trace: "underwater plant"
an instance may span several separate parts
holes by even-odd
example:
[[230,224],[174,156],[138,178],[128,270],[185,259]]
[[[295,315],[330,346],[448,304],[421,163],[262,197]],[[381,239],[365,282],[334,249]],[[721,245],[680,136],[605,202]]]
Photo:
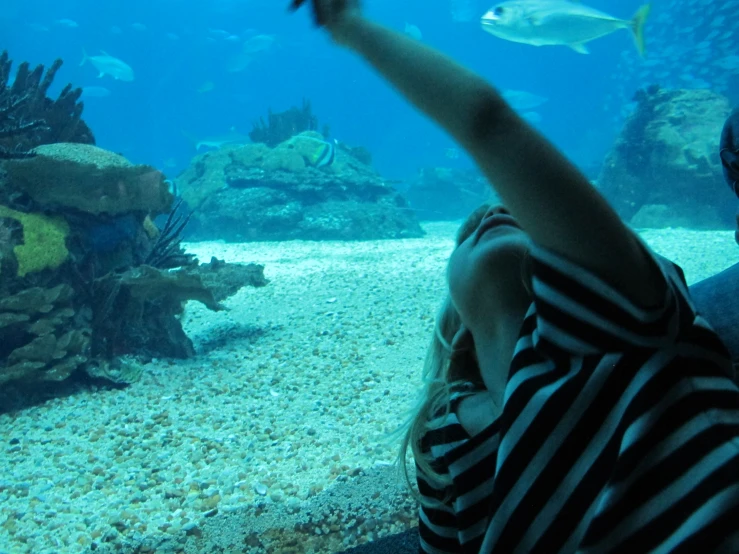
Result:
[[14,81],[11,77],[12,61],[4,50],[0,56],[0,159],[24,158],[33,156],[32,149],[40,145],[61,142],[70,142],[94,144],[95,140],[91,131],[81,118],[84,105],[78,101],[82,93],[82,88],[73,88],[70,83],[63,89],[56,100],[49,99],[46,94],[54,79],[56,73],[63,63],[61,59],[56,59],[44,74],[45,67],[39,63],[32,71],[28,62],[19,64]]
[[144,264],[161,269],[168,269],[193,264],[194,255],[185,253],[180,244],[183,238],[182,234],[193,214],[191,210],[186,216],[180,213],[183,201],[180,197],[169,214],[163,227],[158,233],[156,240],[144,261]]
[[[310,101],[304,99],[302,108],[293,107],[283,112],[275,113],[269,110],[267,123],[261,118],[253,123],[253,128],[249,135],[251,141],[265,143],[271,148],[294,136],[305,131],[316,131],[318,127],[318,119],[312,112]],[[329,132],[325,125],[322,135],[326,138]]]

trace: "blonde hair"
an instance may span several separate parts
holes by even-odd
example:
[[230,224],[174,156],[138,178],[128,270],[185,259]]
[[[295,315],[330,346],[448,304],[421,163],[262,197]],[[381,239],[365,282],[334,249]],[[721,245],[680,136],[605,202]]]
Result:
[[[485,389],[471,336],[463,337],[469,340],[460,340],[462,333],[470,333],[463,329],[461,318],[448,293],[437,314],[433,337],[428,347],[423,369],[424,387],[420,399],[407,422],[399,430],[404,432],[398,459],[399,468],[412,494],[425,506],[435,507],[441,503],[436,500],[422,497],[413,487],[409,474],[406,455],[410,447],[415,462],[427,481],[437,489],[445,488],[451,485],[451,478],[446,474],[439,473],[432,465],[433,457],[422,449],[422,441],[425,434],[435,427],[430,423],[435,420],[443,422],[451,411],[452,398],[456,395],[461,397],[474,394]],[[455,247],[465,241],[477,228],[480,222],[490,208],[490,204],[483,204],[471,214],[458,230],[455,242]],[[526,254],[522,264],[522,279],[527,290],[531,294],[530,262]],[[452,491],[448,491],[444,502],[448,501]]]
[[[418,467],[426,479],[437,488],[445,487],[451,484],[450,478],[446,475],[441,474],[432,467],[430,453],[423,453],[421,441],[426,432],[434,428],[429,423],[437,417],[449,415],[451,408],[452,395],[458,392],[463,395],[476,392],[470,388],[479,390],[484,389],[474,350],[471,346],[455,349],[453,343],[455,337],[462,327],[462,322],[459,314],[453,305],[451,297],[447,294],[437,314],[434,332],[426,354],[423,370],[424,389],[412,416],[401,429],[405,431],[401,444],[398,461],[399,467],[405,480],[413,495],[424,505],[438,505],[435,501],[421,497],[411,484],[406,457],[409,448]],[[490,207],[485,203],[472,213],[458,230],[454,246],[458,246],[472,234]]]

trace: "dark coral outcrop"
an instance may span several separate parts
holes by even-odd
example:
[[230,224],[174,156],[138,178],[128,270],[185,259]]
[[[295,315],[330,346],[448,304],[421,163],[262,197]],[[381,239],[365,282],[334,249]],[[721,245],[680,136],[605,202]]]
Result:
[[324,167],[315,167],[306,161],[311,144],[325,139],[319,133],[308,131],[284,141],[272,149],[264,144],[229,146],[197,156],[190,165],[176,180],[177,188],[193,211],[192,232],[195,239],[208,240],[220,239],[235,242],[302,239],[307,240],[370,240],[421,237],[424,233],[404,196],[366,163],[368,157],[364,151],[351,148],[339,143],[335,145],[335,158],[332,164]]
[[[256,143],[263,143],[270,147],[274,147],[294,136],[306,131],[318,131],[318,118],[313,114],[310,102],[304,99],[301,109],[294,106],[283,112],[268,111],[268,119],[261,118],[253,123],[253,128],[249,135],[250,139]],[[328,136],[328,128],[324,126],[323,135]]]
[[681,226],[695,228],[733,228],[735,224],[735,210],[723,181],[719,153],[719,139],[723,124],[730,111],[730,104],[727,98],[710,90],[664,90],[655,86],[640,91],[635,95],[636,109],[628,118],[614,147],[607,157],[597,183],[598,187],[616,209],[621,217],[636,227]]
[[47,97],[47,92],[63,62],[57,58],[44,74],[45,67],[39,64],[31,71],[29,62],[24,62],[19,65],[14,78],[11,83],[12,62],[6,50],[0,54],[0,159],[31,157],[31,150],[39,145],[66,142],[94,144],[95,140],[91,131],[81,118],[84,105],[79,99],[83,91],[69,84],[63,89],[56,100]]
[[[164,175],[153,167],[132,164],[120,156],[91,145],[70,143],[36,146],[34,157],[0,160],[0,389],[63,381],[80,374],[122,384],[139,377],[142,359],[157,357],[189,357],[195,354],[192,343],[183,330],[180,319],[186,301],[195,300],[216,311],[223,309],[221,302],[244,286],[266,286],[262,265],[230,264],[216,260],[202,265],[181,246],[182,232],[190,217],[174,199]],[[155,216],[169,213],[161,229],[154,223]]]

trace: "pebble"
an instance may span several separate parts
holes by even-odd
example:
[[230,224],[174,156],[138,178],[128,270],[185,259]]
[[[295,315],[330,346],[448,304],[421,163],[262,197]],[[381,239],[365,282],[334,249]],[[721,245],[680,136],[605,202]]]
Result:
[[[0,481],[0,547],[9,553],[55,554],[81,551],[77,540],[95,534],[97,542],[131,540],[135,535],[180,537],[195,532],[203,515],[271,500],[295,512],[321,492],[349,473],[388,465],[396,456],[397,443],[386,438],[411,409],[421,383],[421,371],[435,313],[445,293],[444,274],[457,224],[442,222],[423,225],[428,234],[420,239],[348,243],[296,241],[240,244],[212,242],[185,245],[195,256],[264,264],[269,286],[243,289],[227,301],[230,318],[190,302],[181,321],[201,356],[188,360],[150,362],[140,381],[123,390],[82,391],[68,398],[55,398],[17,414],[0,414],[0,467],[6,468]],[[682,265],[689,283],[707,277],[739,261],[739,252],[731,232],[660,230],[640,233],[655,250]],[[326,303],[331,304],[331,316],[325,316]]]

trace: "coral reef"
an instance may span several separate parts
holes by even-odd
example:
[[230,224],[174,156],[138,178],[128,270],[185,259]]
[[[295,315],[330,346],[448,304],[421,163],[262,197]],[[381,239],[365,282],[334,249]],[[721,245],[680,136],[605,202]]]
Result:
[[723,123],[730,110],[728,98],[709,90],[667,90],[654,86],[635,94],[636,109],[629,117],[614,147],[607,157],[596,184],[624,220],[640,226],[687,226],[695,228],[722,228],[735,226],[735,209],[728,200],[722,181],[721,166],[718,154],[718,144]]
[[34,149],[35,156],[27,159],[10,160],[5,163],[5,169],[15,188],[29,197],[38,204],[46,207],[71,209],[95,215],[106,214],[120,214],[138,211],[150,211],[154,213],[165,213],[169,211],[174,198],[170,192],[164,174],[152,166],[132,164],[122,156],[88,144],[60,143],[40,146]]
[[422,168],[415,179],[411,181],[405,195],[408,199],[418,218],[422,220],[445,220],[464,219],[473,211],[482,204],[487,202],[495,204],[499,202],[496,194],[490,187],[488,181],[476,170],[464,170],[442,167]]
[[[180,212],[181,200],[172,206],[174,200],[163,174],[150,166],[134,165],[118,155],[87,144],[61,143],[37,146],[33,157],[0,160],[0,339],[0,386],[36,386],[43,382],[62,381],[79,374],[121,385],[139,378],[141,361],[156,357],[193,357],[194,347],[182,328],[179,317],[187,300],[200,301],[212,310],[224,309],[220,302],[244,286],[264,286],[263,266],[215,262],[201,264],[181,247],[182,233],[191,216]],[[161,230],[151,220],[159,214],[169,214]]]
[[92,133],[82,119],[83,103],[78,101],[82,92],[80,88],[73,89],[71,85],[67,85],[56,100],[49,99],[46,94],[63,62],[58,58],[45,73],[43,65],[38,65],[32,70],[26,61],[18,66],[14,81],[10,84],[12,63],[6,50],[0,54],[0,159],[25,158],[32,156],[31,150],[39,145],[60,142],[74,142],[91,144],[95,142]]
[[78,321],[73,301],[74,291],[70,285],[60,284],[51,288],[31,287],[0,299],[0,329],[3,339],[0,343],[0,358],[5,360],[4,366],[0,366],[0,385],[13,380],[36,381],[60,381],[69,377],[71,373],[87,361],[90,342],[90,328]]
[[[302,108],[293,107],[283,112],[275,113],[269,110],[267,123],[261,118],[253,123],[253,128],[249,135],[252,141],[258,143],[263,143],[270,147],[274,147],[293,136],[305,131],[316,131],[318,127],[317,117],[313,114],[310,102],[304,99]],[[323,135],[328,137],[328,128],[324,126]]]
[[12,219],[19,223],[22,230],[23,242],[14,246],[13,250],[17,264],[17,275],[22,277],[29,273],[33,273],[47,269],[56,269],[68,259],[69,252],[66,246],[66,240],[70,232],[68,223],[63,218],[46,216],[42,214],[35,214],[19,212],[0,205],[0,217]]
[[272,240],[365,240],[419,237],[424,234],[406,199],[370,166],[363,162],[368,156],[360,149],[360,158],[355,157],[353,149],[335,143],[334,161],[329,165],[318,168],[306,161],[307,153],[302,150],[304,143],[326,140],[316,131],[307,131],[283,141],[273,148],[261,143],[238,146],[229,146],[197,156],[189,167],[175,180],[185,202],[194,210],[190,231],[196,239],[205,240],[220,239],[237,242]]

